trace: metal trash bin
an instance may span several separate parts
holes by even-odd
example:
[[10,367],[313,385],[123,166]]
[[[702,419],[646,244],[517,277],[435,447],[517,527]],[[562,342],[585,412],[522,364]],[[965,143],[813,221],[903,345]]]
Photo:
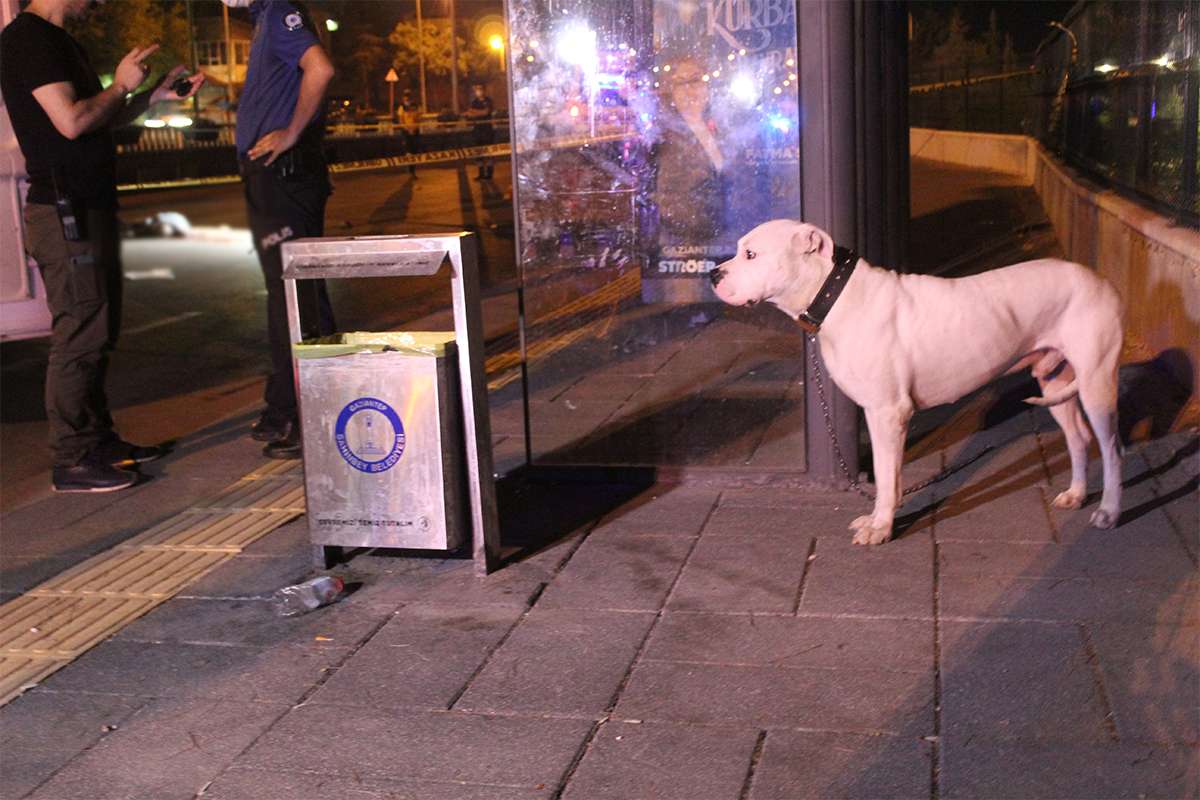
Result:
[[318,546],[375,547],[444,550],[457,550],[470,527],[465,508],[465,475],[462,458],[463,439],[454,332],[426,332],[344,333],[293,344],[300,393],[308,520],[313,543]]

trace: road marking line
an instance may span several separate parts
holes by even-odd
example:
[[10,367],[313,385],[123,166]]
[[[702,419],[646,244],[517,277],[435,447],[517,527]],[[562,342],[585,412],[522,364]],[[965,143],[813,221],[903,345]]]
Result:
[[249,544],[304,513],[302,475],[299,462],[266,463],[223,490],[209,501],[180,513],[146,531],[51,578],[17,598],[0,605],[0,706],[5,704],[242,551]]
[[125,279],[134,281],[141,280],[174,280],[176,276],[173,270],[168,267],[162,267],[146,270],[125,270],[123,274]]
[[170,317],[162,319],[124,330],[123,335],[135,335],[196,317],[201,316],[203,312],[195,311],[189,311]]

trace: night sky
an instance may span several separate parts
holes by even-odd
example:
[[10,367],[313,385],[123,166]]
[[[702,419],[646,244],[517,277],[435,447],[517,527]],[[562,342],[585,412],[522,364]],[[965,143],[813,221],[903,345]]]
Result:
[[1046,23],[1052,20],[1061,21],[1076,3],[1072,0],[1052,0],[1035,2],[1030,0],[1008,0],[1000,2],[990,2],[983,0],[972,2],[948,2],[944,0],[910,0],[910,10],[916,17],[923,9],[935,9],[947,17],[956,6],[970,27],[973,36],[987,31],[991,9],[996,9],[999,32],[1012,34],[1015,49],[1019,52],[1031,52],[1051,32]]

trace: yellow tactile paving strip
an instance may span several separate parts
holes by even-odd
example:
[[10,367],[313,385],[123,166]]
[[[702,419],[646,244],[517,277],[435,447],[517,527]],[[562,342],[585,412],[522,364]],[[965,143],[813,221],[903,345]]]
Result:
[[247,545],[304,512],[304,496],[300,462],[275,462],[262,466],[209,499],[48,580],[23,595],[0,606],[0,705],[4,704],[240,552]]

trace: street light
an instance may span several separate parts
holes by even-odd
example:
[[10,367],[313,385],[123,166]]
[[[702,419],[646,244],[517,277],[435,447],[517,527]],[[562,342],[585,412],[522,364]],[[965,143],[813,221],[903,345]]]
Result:
[[331,18],[327,18],[325,21],[325,26],[328,32],[335,32],[339,30],[339,23],[335,20]]
[[506,61],[504,53],[505,45],[504,38],[499,34],[492,34],[488,39],[488,46],[497,53],[501,73],[506,71]]

